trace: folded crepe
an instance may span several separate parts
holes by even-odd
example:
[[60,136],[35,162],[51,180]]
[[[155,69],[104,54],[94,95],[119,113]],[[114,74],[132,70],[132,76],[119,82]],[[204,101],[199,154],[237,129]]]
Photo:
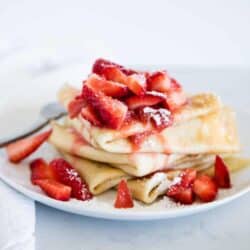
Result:
[[[165,194],[169,186],[179,181],[179,177],[178,176],[180,172],[179,170],[173,170],[166,172],[159,172],[151,175],[147,177],[128,180],[128,185],[133,197],[134,198],[147,204],[151,204],[160,196]],[[230,155],[226,155],[223,159],[227,165],[228,169],[229,169],[230,173],[234,173],[242,169],[250,166],[250,158],[244,158]],[[199,165],[193,165],[192,168],[195,168],[198,172],[212,176],[214,176],[214,161],[212,162],[202,163]]]
[[[116,187],[119,182],[123,179],[128,179],[128,186],[134,198],[145,203],[151,203],[157,199],[157,198],[165,193],[168,187],[178,180],[178,175],[180,172],[180,170],[171,170],[164,172],[157,172],[149,176],[144,177],[140,178],[135,178],[127,174],[121,170],[112,167],[107,164],[99,163],[74,156],[71,155],[62,151],[60,151],[64,159],[70,163],[78,172],[82,178],[86,181],[92,194],[97,195]],[[205,163],[198,166],[194,164],[191,166],[199,170],[199,166],[202,166],[202,169],[210,167],[212,163],[210,162],[209,164]]]
[[[137,179],[129,180],[128,182],[128,186],[130,190],[133,197],[134,198],[147,204],[149,204],[153,202],[160,196],[164,194],[169,187],[169,186],[173,184],[173,181],[172,174],[171,174],[160,172],[156,173],[149,177],[146,177],[141,179]],[[177,174],[178,176],[178,172],[176,172]]]
[[[153,152],[171,154],[195,154],[228,153],[239,152],[239,143],[234,112],[225,107],[217,111],[203,116],[200,116],[168,128],[164,129],[161,133],[149,135],[141,144],[139,148],[136,152]],[[119,138],[119,133],[123,136],[121,131],[116,131],[95,127],[83,120],[77,119],[67,119],[68,125],[74,127],[93,147],[102,149],[102,150],[115,153],[132,153],[135,151],[133,145],[128,137],[124,138]]]
[[96,149],[83,139],[83,137],[73,129],[68,127],[63,126],[53,121],[52,125],[53,131],[48,141],[56,148],[60,151],[83,158],[99,162],[107,163],[126,172],[127,174],[138,177],[147,175],[151,173],[162,169],[171,168],[185,168],[189,167],[193,165],[202,164],[213,161],[214,159],[214,155],[190,155],[172,154],[170,155],[158,153],[136,153],[130,154],[112,153],[104,151],[100,149]]
[[[165,129],[160,133],[150,135],[144,140],[136,151],[141,152],[175,154],[183,154],[224,153],[230,153],[239,151],[239,144],[234,113],[228,108],[222,106],[218,97],[209,93],[195,95],[190,97],[187,105],[174,114],[174,125]],[[138,121],[125,126],[118,130],[96,127],[91,124],[80,115],[73,119],[67,118],[68,125],[76,129],[84,138],[88,142],[95,148],[114,153],[131,153],[135,152],[134,146],[129,137],[139,133],[143,133],[152,129],[152,125],[149,123],[145,124]],[[59,101],[66,107],[71,99],[75,97],[71,93],[78,92],[70,87],[66,87],[59,92]]]
[[[116,168],[114,168],[107,164],[103,163],[99,163],[74,156],[61,151],[62,156],[77,170],[80,175],[87,183],[91,192],[95,195],[98,195],[113,188],[116,188],[121,179],[127,179],[128,186],[134,198],[144,203],[149,204],[153,202],[162,195],[165,194],[170,185],[172,185],[179,180],[179,176],[180,170],[176,169],[158,172],[152,174],[141,178],[135,178]],[[197,155],[197,163],[191,162],[185,167],[191,167],[196,169],[197,171],[208,174],[212,174],[214,161],[202,161],[201,157]],[[234,172],[245,167],[250,165],[250,160],[248,159],[236,158],[232,156],[230,157],[224,159],[228,165],[230,171]]]
[[107,164],[103,164],[77,157],[71,155],[61,151],[62,156],[77,170],[80,175],[87,183],[92,194],[98,195],[110,189],[115,188],[121,179],[127,179],[129,188],[133,197],[138,200],[145,203],[151,203],[166,192],[167,188],[172,184],[174,179],[179,173],[179,171],[171,171],[167,173],[162,172],[156,173],[150,176],[143,178],[138,178],[131,180],[128,179],[133,178],[120,170],[109,166]]
[[121,170],[116,168],[114,168],[106,164],[99,163],[85,159],[76,157],[61,151],[61,153],[64,159],[70,163],[78,172],[81,177],[86,181],[92,194],[97,195],[102,193],[116,186],[121,180],[122,179],[127,179],[131,178],[131,177]]

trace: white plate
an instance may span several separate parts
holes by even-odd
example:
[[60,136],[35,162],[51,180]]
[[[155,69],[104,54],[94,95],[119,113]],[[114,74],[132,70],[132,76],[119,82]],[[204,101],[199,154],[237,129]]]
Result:
[[[57,154],[51,146],[45,143],[37,152],[20,164],[16,165],[11,164],[7,161],[4,149],[0,151],[0,178],[12,187],[30,198],[52,207],[69,212],[88,216],[101,218],[123,220],[149,220],[184,216],[200,212],[217,207],[236,199],[246,193],[250,190],[250,168],[248,168],[232,175],[232,179],[233,187],[228,190],[220,190],[219,195],[216,201],[209,203],[197,203],[187,206],[178,206],[166,197],[163,198],[151,205],[144,205],[138,202],[135,202],[135,207],[131,209],[114,209],[113,204],[115,197],[115,192],[111,191],[99,196],[88,202],[84,202],[73,199],[67,202],[57,201],[46,196],[38,187],[34,186],[30,183],[30,171],[27,163],[32,159],[38,157],[43,157],[48,160],[52,159]],[[237,116],[242,146],[245,155],[250,155],[250,135],[249,131],[250,123],[250,116],[245,113],[238,113]]]

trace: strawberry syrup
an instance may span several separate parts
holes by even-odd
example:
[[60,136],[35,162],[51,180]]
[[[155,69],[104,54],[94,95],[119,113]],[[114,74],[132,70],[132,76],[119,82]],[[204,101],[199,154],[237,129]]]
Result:
[[69,129],[69,130],[72,135],[73,135],[74,139],[74,141],[72,145],[71,146],[71,151],[73,154],[77,154],[79,151],[79,147],[87,145],[89,145],[89,143],[85,140],[81,134],[74,129],[72,128]]

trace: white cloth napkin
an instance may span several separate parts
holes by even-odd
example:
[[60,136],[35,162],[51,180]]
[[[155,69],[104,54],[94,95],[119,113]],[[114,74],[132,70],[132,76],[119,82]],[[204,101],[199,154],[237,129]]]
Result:
[[0,250],[35,250],[35,239],[34,235],[35,227],[35,205],[33,201],[20,194],[6,185],[6,184],[0,181]]

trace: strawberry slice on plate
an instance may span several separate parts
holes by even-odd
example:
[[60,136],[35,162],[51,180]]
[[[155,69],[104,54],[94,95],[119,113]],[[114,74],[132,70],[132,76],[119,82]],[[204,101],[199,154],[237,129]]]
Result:
[[68,105],[68,112],[71,119],[76,117],[81,111],[84,106],[86,106],[86,102],[80,97],[73,99]]
[[47,140],[50,135],[52,131],[53,130],[48,130],[50,131],[43,132],[32,137],[25,138],[17,141],[8,145],[6,148],[9,160],[14,163],[17,163],[27,157],[35,151]]
[[196,170],[192,168],[189,168],[182,171],[181,175],[180,173],[181,181],[181,185],[186,188],[191,186],[194,182],[195,178],[196,180],[197,174],[197,170]]
[[168,91],[171,87],[171,79],[167,73],[166,71],[156,71],[149,75],[149,76],[147,79],[147,81],[148,89],[152,91],[152,90],[156,91],[163,92],[163,93]]
[[193,203],[194,202],[194,198],[195,198],[194,194],[192,190],[192,188],[186,188],[180,187],[177,193],[172,197],[176,202],[180,202],[182,204],[189,205]]
[[189,168],[191,169],[186,169],[181,172],[179,176],[180,177],[180,181],[179,182],[175,184],[170,186],[167,191],[166,195],[174,200],[183,204],[192,204],[194,201],[194,197],[195,199],[194,193],[192,189],[192,186],[195,180],[197,175],[197,171],[194,169]]
[[150,92],[149,91],[144,94],[146,95],[140,96],[132,96],[126,99],[125,101],[129,109],[131,110],[143,107],[147,107],[152,106],[165,101],[165,97],[163,94],[154,91]]
[[188,205],[193,203],[195,198],[194,195],[193,191],[191,187],[184,187],[179,184],[174,184],[176,185],[169,186],[171,187],[167,190],[166,195],[171,198],[177,202],[181,202],[179,203],[184,204]]
[[89,190],[87,183],[80,177],[78,173],[68,162],[61,158],[59,158],[51,161],[49,165],[52,169],[53,170],[57,180],[64,184],[65,185],[70,186],[72,189],[72,197],[73,197],[79,200],[84,200],[82,201],[88,200],[92,198],[92,195]]
[[212,178],[206,175],[201,175],[196,178],[193,184],[193,190],[195,194],[199,197],[201,201],[208,202],[214,201],[216,197],[218,192],[218,188],[216,184]]
[[218,187],[223,188],[230,188],[231,186],[230,174],[228,169],[226,165],[221,157],[217,155],[216,157],[215,164],[215,172],[214,177],[216,184],[217,182]]
[[55,176],[52,170],[45,160],[41,158],[38,158],[34,160],[30,163],[31,175],[31,181],[34,185],[38,184],[36,182],[37,180],[46,179],[54,179],[55,181]]
[[65,185],[58,182],[54,180],[46,179],[39,179],[41,180],[36,180],[36,184],[39,185],[42,190],[50,197],[54,199],[63,201],[67,201],[70,199],[71,195],[71,187]]
[[95,113],[93,109],[90,105],[87,105],[81,109],[81,116],[85,119],[89,121],[92,125],[97,126],[101,126],[101,123]]
[[132,208],[134,206],[132,196],[128,187],[127,184],[126,180],[122,179],[124,180],[121,180],[118,186],[116,199],[114,205],[115,208]]
[[118,98],[121,97],[122,97],[128,94],[128,87],[121,83],[107,80],[95,74],[91,74],[85,83],[86,85],[90,87],[96,91],[100,91],[104,93],[105,95]]
[[126,117],[127,111],[128,110],[127,106],[120,101],[113,98],[105,95],[101,92],[96,92],[91,88],[87,87],[89,86],[84,85],[82,93],[83,96],[96,113],[97,115],[103,123],[105,125],[110,128],[115,129],[119,129],[122,125]]

